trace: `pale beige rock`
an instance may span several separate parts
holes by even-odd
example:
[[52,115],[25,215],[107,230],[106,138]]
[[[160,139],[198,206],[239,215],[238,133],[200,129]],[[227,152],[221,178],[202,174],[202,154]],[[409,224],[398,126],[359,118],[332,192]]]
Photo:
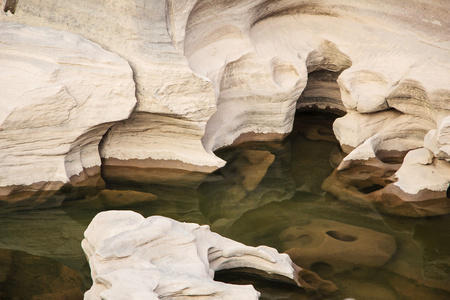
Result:
[[[382,115],[380,119],[376,116],[364,125],[364,121],[368,119],[356,117],[361,121],[360,130],[367,138],[364,142],[358,145],[359,140],[355,142],[350,139],[349,143],[358,146],[348,154],[337,168],[339,170],[343,170],[348,168],[354,164],[353,162],[359,162],[373,158],[381,160],[383,162],[389,162],[395,157],[399,158],[397,162],[401,163],[401,159],[404,154],[411,150],[419,148],[423,145],[423,140],[428,131],[432,128],[434,124],[424,119],[394,112],[386,118]],[[383,112],[380,114],[384,115],[389,112]],[[343,124],[338,120],[338,125]],[[347,121],[348,127],[352,126]],[[354,130],[353,136],[357,134]],[[353,132],[349,129],[349,133]],[[342,136],[341,132],[338,136]],[[340,140],[345,141],[345,139]]]
[[[325,1],[313,6],[306,1],[279,1],[275,3],[247,1],[221,3],[214,6],[198,1],[190,11],[186,26],[174,25],[180,31],[184,28],[185,36],[177,39],[184,42],[184,52],[193,70],[211,79],[217,98],[217,111],[208,122],[203,143],[207,149],[215,149],[230,144],[245,132],[282,133],[290,130],[289,124],[292,114],[291,104],[305,86],[302,80],[305,75],[304,64],[310,73],[322,69],[341,73],[337,80],[343,105],[336,104],[336,85],[321,81],[311,84],[300,98],[296,107],[312,107],[342,110],[343,106],[352,116],[344,121],[337,121],[335,129],[344,148],[348,152],[356,148],[343,163],[340,168],[347,169],[349,160],[361,164],[371,158],[389,162],[393,153],[397,162],[410,150],[423,147],[425,132],[438,128],[450,111],[447,102],[450,59],[448,55],[448,21],[445,16],[449,8],[440,2],[387,1],[382,4],[364,1],[349,5],[344,1]],[[440,146],[435,156],[441,159],[447,158],[450,149],[446,144]],[[237,10],[248,19],[232,17]],[[249,69],[259,70],[260,77],[253,76]],[[254,119],[255,115],[262,116],[266,124]],[[277,110],[268,105],[276,102],[280,99]],[[252,104],[256,97],[260,100],[257,108]],[[359,125],[352,129],[350,118]],[[237,102],[244,110],[237,111]],[[380,114],[373,121],[372,113]],[[321,86],[330,92],[320,91]],[[284,90],[284,94],[279,94],[279,89]],[[246,94],[241,91],[254,91]],[[284,114],[287,119],[279,118]]]
[[[406,2],[390,2],[374,7],[373,3],[363,2],[354,5],[350,11],[341,1],[310,7],[306,1],[301,4],[290,1],[279,2],[275,5],[245,1],[223,4],[214,14],[210,13],[215,7],[199,1],[191,10],[191,17],[185,27],[184,52],[188,59],[193,70],[211,79],[216,91],[220,91],[217,114],[221,114],[221,103],[229,102],[226,93],[222,93],[221,85],[228,65],[253,52],[260,56],[259,64],[273,67],[272,79],[278,86],[286,88],[288,93],[286,100],[291,99],[298,92],[294,86],[302,75],[303,64],[312,65],[318,63],[315,67],[309,67],[308,71],[330,68],[328,63],[315,59],[317,52],[327,53],[321,47],[324,43],[334,45],[334,49],[348,57],[348,62],[340,65],[345,68],[351,67],[343,72],[338,81],[340,85],[344,103],[347,107],[364,113],[382,110],[389,108],[388,101],[402,111],[402,99],[398,97],[400,91],[397,86],[411,87],[410,82],[419,82],[430,87],[430,94],[439,90],[438,86],[445,87],[444,80],[447,71],[445,67],[435,66],[435,58],[430,58],[429,53],[436,52],[439,61],[448,64],[445,51],[433,46],[442,42],[438,40],[445,36],[437,25],[446,22],[438,3],[431,4],[426,8],[435,12],[432,16],[442,21],[432,23],[420,20],[419,24],[407,25],[407,19],[418,16],[416,11],[410,9],[405,17],[404,10]],[[427,37],[433,40],[433,45],[424,46],[419,39],[408,33],[417,31],[433,33]],[[227,18],[233,10],[249,16],[248,21],[234,18]],[[430,79],[429,73],[428,68],[439,72]],[[384,26],[375,21],[383,15]],[[209,26],[202,27],[202,17]],[[212,120],[208,126],[218,127]],[[273,131],[280,131],[275,127],[279,122],[273,124]],[[358,43],[349,42],[358,36]],[[224,107],[223,115],[231,113]],[[401,14],[403,18],[395,18],[394,14]],[[427,6],[421,3],[416,3],[417,7]],[[366,22],[359,23],[363,15]],[[215,138],[220,145],[221,137]],[[211,17],[214,16],[214,22],[209,22]],[[385,12],[390,14],[387,20]],[[246,80],[252,82],[252,76]],[[330,22],[333,26],[325,26]]]
[[399,112],[394,110],[389,110],[370,114],[360,114],[354,111],[350,111],[343,117],[336,119],[333,125],[333,130],[336,137],[339,141],[343,149],[349,152],[360,145],[383,129],[387,127],[392,120],[403,115]]
[[316,285],[326,289],[335,289],[334,285],[312,276],[313,281],[308,284],[298,277],[303,271],[291,261],[287,254],[279,254],[275,249],[265,246],[249,247],[211,232],[208,227],[190,223],[182,223],[160,216],[153,216],[146,219],[137,213],[129,211],[106,211],[97,215],[86,230],[82,246],[89,261],[93,283],[91,289],[85,293],[85,299],[123,299],[129,297],[136,299],[178,299],[182,297],[213,297],[219,299],[258,299],[259,293],[250,285],[242,286],[213,281],[214,271],[239,268],[247,268],[259,270],[273,277],[280,277],[284,281],[310,288]]
[[[206,122],[215,111],[214,95],[210,80],[195,75],[189,67],[186,59],[172,44],[171,35],[167,33],[166,17],[171,23],[164,1],[139,1],[128,2],[124,1],[112,2],[108,0],[96,1],[78,1],[72,0],[61,2],[50,0],[32,0],[21,3],[13,16],[0,14],[0,19],[38,26],[47,26],[76,33],[97,43],[106,49],[114,52],[125,58],[132,67],[136,90],[137,104],[134,112],[152,113],[149,119],[164,116],[169,122],[163,129],[152,125],[142,131],[142,123],[133,119],[128,122],[126,126],[119,124],[115,125],[116,131],[109,133],[110,139],[121,139],[123,134],[127,142],[120,145],[113,143],[103,146],[102,157],[122,160],[148,158],[158,160],[162,158],[170,160],[175,159],[186,164],[205,166],[205,170],[222,166],[224,162],[211,154],[207,153],[199,141],[203,135]],[[141,147],[142,140],[152,139],[152,147]],[[167,144],[172,144],[176,139],[177,151],[166,149]],[[182,19],[189,11],[175,11]],[[188,155],[182,153],[185,148],[193,150]],[[177,133],[184,130],[184,134],[181,136]],[[168,153],[167,158],[162,153]],[[178,24],[179,20],[172,20]]]
[[2,99],[0,113],[0,162],[2,171],[0,175],[0,186],[29,185],[43,181],[66,183],[83,173],[101,165],[100,157],[97,148],[102,137],[114,121],[123,120],[129,116],[136,103],[131,69],[124,59],[77,35],[48,28],[41,28],[0,21],[0,72],[2,79],[0,83],[0,94]]
[[410,194],[417,194],[419,191],[427,189],[433,191],[446,191],[449,186],[450,178],[450,163],[433,157],[432,153],[428,149],[422,148],[410,152],[405,156],[403,164],[395,174],[398,180],[394,184],[399,187],[404,191]]
[[[143,161],[150,158],[157,161],[179,161],[177,169],[185,169],[194,168],[209,171],[213,170],[222,165],[222,160],[218,159],[215,155],[205,152],[197,133],[202,131],[202,123],[197,123],[185,118],[176,118],[166,115],[143,113],[145,112],[135,112],[128,120],[115,124],[105,137],[100,148],[100,153],[103,158],[109,159],[111,158],[123,161],[123,165],[127,165],[126,161],[132,159],[141,160]],[[148,162],[147,167],[153,165]],[[172,166],[167,165],[168,169]],[[138,137],[139,143],[136,142]]]
[[[441,1],[388,0],[381,3],[365,0],[349,4],[347,0],[327,0],[317,3],[289,0],[270,2],[261,0],[223,1],[184,0],[180,1],[81,1],[29,0],[21,4],[14,14],[1,14],[0,18],[35,25],[44,25],[75,32],[126,58],[133,68],[138,103],[134,112],[148,116],[143,123],[140,114],[114,127],[102,149],[102,157],[123,161],[142,160],[178,162],[183,166],[192,165],[203,166],[206,171],[223,166],[224,162],[213,155],[214,150],[248,139],[280,139],[291,131],[296,108],[312,108],[347,111],[352,115],[345,121],[337,121],[335,127],[345,151],[353,151],[344,163],[374,159],[385,160],[386,152],[398,151],[395,159],[399,160],[410,150],[427,146],[439,160],[449,160],[450,150],[448,135],[450,59],[448,5]],[[378,133],[380,118],[384,114],[383,134]],[[154,117],[163,127],[146,125]],[[349,126],[350,118],[358,124],[358,131]],[[436,134],[425,137],[424,131],[436,130]],[[329,71],[330,81],[319,74]],[[308,88],[307,79],[314,71],[313,79]],[[151,141],[151,147],[143,147],[143,141]],[[376,121],[366,121],[376,112]],[[391,118],[388,114],[397,115],[401,113],[405,116]],[[120,146],[122,136],[127,142]],[[394,133],[401,125],[401,133]],[[182,154],[185,147],[189,154]]]
[[436,138],[437,144],[439,148],[435,154],[436,157],[440,159],[444,159],[448,162],[450,162],[450,116],[445,116],[440,123],[437,129],[436,136]]

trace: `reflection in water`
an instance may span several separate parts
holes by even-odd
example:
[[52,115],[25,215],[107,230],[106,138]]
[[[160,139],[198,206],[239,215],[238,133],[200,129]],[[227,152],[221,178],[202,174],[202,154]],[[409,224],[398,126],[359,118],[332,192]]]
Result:
[[[0,248],[26,251],[29,256],[42,256],[84,276],[84,283],[80,280],[71,280],[72,288],[66,287],[75,298],[79,296],[79,288],[86,290],[90,285],[89,273],[80,245],[84,231],[94,216],[100,211],[112,209],[131,209],[146,216],[163,215],[181,221],[210,224],[213,230],[232,239],[254,246],[263,244],[288,252],[297,264],[309,268],[338,285],[341,290],[326,299],[450,299],[450,216],[416,219],[381,215],[372,207],[357,208],[338,201],[320,188],[323,183],[343,157],[331,131],[332,119],[323,117],[309,118],[304,114],[296,118],[296,132],[283,142],[269,143],[247,143],[234,148],[218,151],[218,155],[229,162],[224,168],[204,178],[198,174],[177,174],[175,170],[142,169],[110,170],[104,174],[108,187],[94,196],[87,196],[76,201],[65,202],[58,208],[4,214],[0,219]],[[254,282],[257,289],[263,292],[262,299],[324,299],[317,295],[311,295],[290,286],[271,285],[248,278],[246,282]],[[35,259],[3,260],[1,265],[12,269],[31,274]],[[59,276],[61,267],[38,270],[50,276]],[[233,282],[238,278],[232,274],[218,274],[221,279]],[[11,298],[16,291],[2,289],[1,298]],[[182,183],[171,184],[171,175],[178,179],[182,176]],[[165,182],[155,182],[159,171]],[[2,287],[10,282],[0,276]]]

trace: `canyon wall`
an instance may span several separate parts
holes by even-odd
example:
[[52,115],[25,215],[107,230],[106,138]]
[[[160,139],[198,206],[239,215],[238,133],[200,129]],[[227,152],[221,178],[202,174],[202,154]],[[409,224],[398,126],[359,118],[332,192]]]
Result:
[[[115,167],[130,166],[137,168],[168,168],[194,172],[209,172],[223,166],[224,162],[213,154],[213,150],[251,140],[280,140],[290,133],[296,111],[309,109],[331,111],[342,115],[334,124],[334,131],[346,156],[333,174],[324,183],[323,188],[345,200],[361,205],[374,205],[385,212],[416,216],[449,213],[449,203],[445,194],[450,182],[450,91],[448,85],[450,77],[450,37],[449,5],[443,1],[385,1],[381,3],[369,0],[350,4],[345,0],[299,1],[206,1],[198,0],[170,1],[80,1],[30,0],[19,1],[14,12],[5,6],[0,17],[2,28],[11,21],[31,26],[44,26],[79,35],[124,58],[129,64],[133,73],[137,103],[132,112],[105,100],[105,105],[122,116],[98,121],[100,127],[90,149],[71,141],[71,147],[102,156],[102,168],[113,171]],[[13,156],[0,163],[10,166],[6,179],[0,179],[0,186],[26,185],[54,180],[30,167],[26,167]],[[82,170],[65,161],[59,168],[69,174],[58,181],[74,184],[73,176],[80,176]],[[14,144],[18,149],[41,148],[26,141]],[[4,35],[1,47],[10,52],[9,35]],[[2,91],[2,103],[18,102]],[[20,134],[28,134],[28,122],[20,122]],[[9,158],[15,150],[7,145],[1,149]],[[36,177],[25,182],[20,177],[26,172]],[[53,158],[46,149],[39,158]],[[85,167],[100,166],[98,161],[87,163]],[[2,133],[9,137],[16,134],[4,129]],[[48,48],[47,57],[53,57],[53,51]],[[107,110],[96,115],[106,118]],[[34,156],[20,155],[36,162]],[[15,69],[20,67],[8,59]]]

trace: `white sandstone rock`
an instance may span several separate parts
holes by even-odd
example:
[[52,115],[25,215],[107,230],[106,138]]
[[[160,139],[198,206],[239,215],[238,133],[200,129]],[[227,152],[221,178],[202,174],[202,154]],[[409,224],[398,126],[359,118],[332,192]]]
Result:
[[160,216],[143,217],[137,213],[129,211],[105,211],[97,215],[86,230],[82,246],[89,261],[94,285],[85,293],[85,299],[143,299],[179,299],[183,297],[209,297],[217,299],[257,299],[260,294],[250,285],[240,286],[213,281],[215,271],[238,268],[251,268],[283,277],[295,284],[298,280],[297,276],[299,269],[291,260],[287,254],[279,254],[275,249],[265,246],[249,247],[211,232],[208,226],[202,226],[191,223],[182,223]]
[[106,51],[99,46],[77,35],[48,28],[34,27],[8,22],[0,21],[0,114],[0,163],[2,171],[0,175],[0,186],[19,185],[28,185],[43,181],[64,183],[88,169],[100,166],[101,162],[98,150],[98,145],[102,137],[114,121],[123,120],[129,116],[136,103],[134,93],[135,89],[131,69],[126,61],[117,55]]
[[[440,160],[449,160],[448,126],[450,111],[448,82],[450,77],[449,6],[445,1],[393,0],[378,2],[363,0],[349,4],[347,0],[325,0],[318,3],[302,0],[265,1],[261,0],[219,1],[123,1],[29,0],[21,3],[14,14],[0,14],[0,19],[73,31],[126,58],[133,69],[138,103],[130,121],[118,124],[111,130],[101,150],[103,158],[125,162],[147,158],[151,161],[175,161],[184,166],[197,165],[209,170],[222,166],[224,162],[213,155],[213,150],[258,136],[262,139],[280,139],[291,131],[296,108],[309,107],[347,109],[352,116],[336,123],[335,128],[344,147],[365,147],[352,154],[358,159],[366,159],[371,151],[377,156],[384,151],[406,151],[427,146]],[[307,86],[308,73],[322,70],[339,73],[337,83],[340,90],[342,103],[338,103],[336,84],[315,82],[311,88]],[[382,133],[376,132],[379,120],[367,121],[374,112],[379,116],[392,108],[406,116],[398,122],[394,112],[392,122],[385,118]],[[424,139],[425,133],[435,129],[436,137]],[[352,118],[361,130],[352,129],[348,122]],[[74,104],[64,96],[66,110]],[[61,167],[45,171],[62,174]],[[153,120],[164,126],[144,125]],[[320,87],[333,89],[329,92],[319,92]],[[186,147],[189,155],[181,155]],[[306,87],[307,95],[300,97]],[[34,160],[30,155],[23,160]],[[125,143],[119,143],[123,135]],[[35,147],[46,147],[45,143]]]
[[[357,125],[360,129],[358,132],[362,132],[363,137],[367,138],[361,145],[353,144],[357,147],[347,155],[341,163],[338,169],[346,169],[352,161],[363,161],[372,158],[379,158],[383,160],[383,152],[392,152],[405,153],[411,150],[422,147],[424,138],[434,124],[424,119],[394,112],[390,113],[386,111],[374,115],[374,119],[363,117],[362,118],[357,116],[357,120],[363,124]],[[340,139],[341,144],[346,145],[348,139],[352,143],[352,132],[349,130],[350,139],[345,133],[336,134]],[[345,116],[341,122],[337,123],[339,125],[345,124],[351,126]],[[353,136],[357,135],[357,131],[353,132]],[[343,129],[338,127],[338,132]],[[388,113],[388,118],[384,117]],[[362,123],[366,120],[367,124]]]
[[436,137],[439,148],[436,154],[434,155],[440,159],[444,159],[448,161],[450,161],[450,116],[447,116],[443,118],[443,119],[440,123],[436,133]]
[[[165,1],[111,1],[107,0],[93,1],[70,0],[62,2],[51,0],[31,0],[20,3],[14,15],[7,16],[0,13],[0,20],[14,21],[36,26],[46,26],[68,31],[78,34],[125,58],[133,70],[133,78],[136,84],[136,92],[137,104],[134,111],[148,114],[148,122],[163,116],[165,120],[164,129],[153,124],[144,129],[139,120],[134,123],[135,117],[124,124],[115,124],[115,129],[109,133],[110,140],[122,139],[122,132],[127,143],[116,144],[112,142],[103,146],[102,158],[120,159],[124,165],[129,160],[146,158],[159,161],[174,160],[186,165],[204,166],[206,171],[223,166],[225,162],[204,150],[201,141],[207,121],[215,111],[215,98],[211,83],[207,78],[195,75],[189,67],[186,58],[172,45],[172,39],[176,40],[173,32],[169,35],[166,20],[178,24],[180,20],[170,17],[170,13],[177,13],[182,20],[188,16],[189,11],[166,9]],[[151,147],[141,145],[143,141],[152,140]],[[184,148],[190,149],[189,155],[182,155]],[[170,144],[176,151],[165,148]]]
[[333,125],[334,134],[344,149],[347,147],[352,149],[357,147],[389,125],[393,120],[402,114],[397,111],[391,110],[369,114],[360,114],[354,111],[349,111],[345,116],[336,119]]
[[337,79],[341,90],[341,99],[345,107],[349,110],[353,110],[362,113],[376,112],[388,109],[388,105],[386,99],[389,93],[391,87],[381,74],[368,70],[354,70],[345,72]]
[[425,148],[432,152],[436,156],[439,151],[439,145],[437,141],[437,129],[432,129],[425,135],[424,140],[424,148]]
[[[184,29],[185,38],[178,36],[179,41],[184,41],[184,52],[192,69],[196,72],[211,79],[217,95],[217,112],[207,124],[206,135],[203,141],[207,149],[214,149],[229,144],[244,132],[282,133],[291,129],[279,118],[270,118],[279,114],[291,117],[290,105],[278,105],[278,111],[266,105],[260,105],[237,116],[236,103],[253,106],[259,99],[261,103],[288,103],[297,97],[304,85],[299,84],[305,75],[303,65],[311,63],[311,59],[325,41],[348,57],[352,66],[343,72],[338,80],[341,88],[342,99],[347,109],[363,113],[370,113],[385,110],[394,107],[401,112],[435,121],[434,110],[443,105],[437,96],[441,89],[446,90],[449,60],[446,51],[445,34],[433,23],[417,21],[418,12],[422,7],[445,23],[443,8],[438,2],[429,4],[391,1],[378,5],[365,1],[357,2],[350,10],[346,1],[334,1],[308,6],[308,2],[279,1],[275,4],[255,1],[230,2],[217,8],[213,5],[195,5],[191,9],[192,2],[171,3],[181,11],[191,11],[186,26],[174,22],[175,30]],[[236,66],[237,62],[253,55],[259,57],[251,64]],[[249,91],[258,84],[267,82],[266,86],[236,98],[242,90]],[[328,65],[323,62],[308,70],[327,69]],[[277,89],[272,87],[269,78],[286,92],[280,95]],[[251,76],[248,70],[259,68],[261,76]],[[269,124],[254,120],[254,115],[262,115]],[[228,85],[222,85],[229,80],[233,83],[234,93],[229,93]],[[415,98],[421,95],[415,92],[422,90],[429,99]],[[232,17],[237,10],[248,19]],[[262,70],[273,67],[272,75]],[[405,16],[405,6],[411,8]],[[422,43],[423,39],[429,39],[429,44]],[[258,126],[250,126],[255,122],[259,122]],[[265,92],[263,98],[259,91]],[[229,120],[236,124],[230,126]],[[230,77],[237,78],[233,82]],[[426,110],[420,108],[421,103]],[[226,128],[221,127],[225,122]]]
[[449,186],[450,178],[450,163],[432,157],[432,153],[428,150],[424,148],[411,151],[406,155],[403,163],[399,170],[394,174],[399,180],[393,184],[399,187],[405,192],[411,194],[417,194],[419,191],[427,189],[433,191],[446,191]]

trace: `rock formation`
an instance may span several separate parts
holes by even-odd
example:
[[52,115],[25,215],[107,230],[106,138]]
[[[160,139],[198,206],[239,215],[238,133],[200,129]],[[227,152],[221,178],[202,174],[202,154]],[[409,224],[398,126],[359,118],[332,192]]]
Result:
[[315,268],[327,269],[328,275],[356,268],[368,267],[380,267],[390,260],[396,250],[396,244],[395,240],[392,236],[371,230],[342,223],[326,220],[316,219],[306,226],[296,226],[290,227],[280,233],[280,238],[283,243],[283,250],[296,262],[308,268],[315,265]]
[[[18,3],[14,10],[8,5],[0,20],[38,26],[42,25],[76,33],[125,58],[131,66],[136,87],[137,104],[129,119],[115,123],[104,138],[100,148],[103,165],[112,168],[131,165],[136,168],[168,168],[199,172],[209,172],[225,164],[212,151],[226,146],[251,140],[280,140],[291,131],[296,109],[319,109],[346,114],[334,124],[334,129],[343,149],[349,154],[324,186],[326,190],[360,204],[368,203],[388,212],[415,216],[441,214],[449,211],[445,194],[450,182],[449,98],[450,58],[448,4],[438,0],[430,1],[388,0],[381,4],[366,0],[350,4],[345,0],[326,0],[318,2],[285,0],[276,2],[263,0],[221,1],[188,0],[184,1],[80,1],[30,0]],[[428,174],[418,190],[415,177],[405,176],[405,169],[411,170],[411,159],[399,170],[405,155],[412,150],[422,148],[429,150],[431,162],[412,168]],[[47,175],[25,181],[14,176],[0,182],[4,186],[60,181]],[[64,178],[79,174],[82,169],[77,167]],[[81,146],[73,141],[70,146],[76,153]],[[20,172],[21,164],[11,164],[11,168]],[[70,101],[63,101],[66,112],[70,110]],[[362,166],[367,166],[369,171],[358,170]],[[12,148],[6,147],[4,151],[10,153]],[[41,150],[46,145],[35,145]],[[106,126],[99,129],[103,135]],[[95,164],[89,161],[88,168]]]
[[250,285],[233,285],[214,281],[214,272],[219,270],[238,269],[264,273],[266,277],[298,285],[310,290],[316,290],[328,292],[334,291],[336,287],[330,282],[321,280],[318,276],[295,265],[286,254],[279,254],[275,249],[265,246],[249,247],[211,232],[208,226],[202,226],[192,223],[182,223],[160,216],[153,216],[145,219],[142,215],[129,211],[108,211],[97,214],[85,232],[85,239],[81,242],[90,265],[94,285],[85,294],[85,299],[122,299],[126,298],[141,299],[178,299],[184,297],[212,297],[218,299],[258,299],[259,293]]

